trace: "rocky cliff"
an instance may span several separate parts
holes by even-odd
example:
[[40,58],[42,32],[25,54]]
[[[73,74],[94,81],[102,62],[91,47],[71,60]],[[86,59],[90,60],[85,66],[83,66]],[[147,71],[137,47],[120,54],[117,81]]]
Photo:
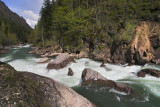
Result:
[[134,37],[129,45],[125,44],[118,46],[112,57],[112,61],[115,63],[125,63],[127,62],[133,64],[143,64],[153,62],[158,64],[158,61],[160,58],[158,54],[159,53],[160,41],[160,23],[156,22],[143,21],[138,27],[137,25],[136,31]]

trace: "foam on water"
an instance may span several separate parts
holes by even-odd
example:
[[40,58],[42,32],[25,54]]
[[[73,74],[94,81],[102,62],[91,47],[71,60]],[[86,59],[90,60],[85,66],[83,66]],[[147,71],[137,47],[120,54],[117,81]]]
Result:
[[121,92],[114,89],[110,89],[109,92],[111,92],[122,95],[130,95],[124,92]]
[[[147,76],[144,78],[140,78],[136,76],[136,73],[142,69],[147,68],[148,66],[155,69],[159,69],[158,67],[146,65],[143,67],[134,65],[134,66],[119,65],[107,64],[106,63],[106,68],[104,68],[100,67],[101,63],[102,62],[97,62],[90,59],[85,58],[77,60],[75,61],[78,63],[72,63],[63,69],[57,70],[49,70],[48,72],[47,68],[46,70],[47,64],[40,64],[36,63],[41,59],[30,55],[27,55],[27,58],[23,59],[22,58],[18,59],[11,60],[13,55],[17,54],[17,51],[23,48],[29,48],[30,46],[31,45],[26,45],[26,46],[14,48],[10,51],[12,51],[12,53],[0,58],[0,60],[6,62],[10,60],[9,64],[13,66],[16,70],[21,71],[26,71],[34,73],[51,78],[61,82],[71,87],[74,86],[79,85],[81,81],[81,77],[82,71],[86,68],[90,68],[94,70],[95,70],[108,79],[116,81],[119,81],[124,82],[130,84],[136,83],[140,83],[143,84],[144,87],[148,87],[146,88],[155,95],[160,97],[160,79],[155,77]],[[68,68],[71,68],[73,70],[74,74],[73,76],[67,76],[68,70]],[[116,93],[118,93],[114,91],[112,89],[111,91]]]

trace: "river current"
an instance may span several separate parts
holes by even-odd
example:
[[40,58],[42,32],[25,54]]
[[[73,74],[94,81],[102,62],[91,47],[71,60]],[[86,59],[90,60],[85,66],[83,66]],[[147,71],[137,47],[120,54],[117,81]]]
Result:
[[[98,106],[101,107],[160,107],[160,78],[153,77],[148,75],[144,78],[138,77],[137,78],[136,73],[142,69],[148,68],[160,70],[160,66],[152,64],[147,64],[143,66],[133,65],[135,66],[120,65],[106,64],[107,69],[100,67],[101,63],[101,62],[94,61],[90,59],[85,58],[76,60],[77,63],[72,63],[63,69],[59,70],[49,70],[49,72],[46,68],[47,64],[38,64],[40,57],[35,55],[27,54],[30,50],[30,45],[26,45],[24,46],[16,47],[11,49],[8,53],[9,54],[1,54],[0,56],[0,60],[9,64],[14,67],[17,71],[25,71],[35,73],[43,76],[48,77],[63,83],[70,87],[71,87],[80,94],[87,98]],[[102,88],[94,87],[84,87],[80,86],[82,71],[86,68],[90,68],[95,70],[108,79],[113,80],[119,82],[125,83],[130,86],[135,90],[135,93],[130,95],[123,93],[107,87],[100,87]],[[73,76],[67,76],[68,70],[69,67],[73,70],[74,74]],[[54,58],[51,59],[54,60]]]

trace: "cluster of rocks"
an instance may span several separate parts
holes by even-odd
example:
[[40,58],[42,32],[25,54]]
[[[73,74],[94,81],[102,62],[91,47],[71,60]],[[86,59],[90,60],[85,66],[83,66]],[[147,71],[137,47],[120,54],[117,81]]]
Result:
[[65,85],[49,78],[41,76],[28,72],[17,72],[14,68],[7,64],[1,62],[0,65],[0,105],[4,107],[15,107],[19,106],[26,107],[96,107],[96,105],[95,105],[82,96],[78,94],[72,89]]
[[142,77],[146,77],[144,76],[148,75],[156,77],[160,77],[160,71],[159,70],[151,69],[144,69],[140,71],[137,73],[137,76]]

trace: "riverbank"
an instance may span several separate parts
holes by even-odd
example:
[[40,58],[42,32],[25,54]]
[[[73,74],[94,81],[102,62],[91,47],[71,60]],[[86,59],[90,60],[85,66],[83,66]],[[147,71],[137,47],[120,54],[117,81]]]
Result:
[[130,42],[128,43],[123,42],[118,45],[114,44],[113,43],[111,47],[109,47],[105,44],[103,44],[103,49],[95,46],[100,44],[95,44],[94,43],[95,47],[94,49],[90,49],[89,45],[87,42],[82,49],[77,50],[67,49],[69,50],[63,49],[57,44],[56,46],[44,47],[34,47],[31,49],[33,49],[30,53],[38,54],[42,56],[42,57],[46,57],[55,56],[59,54],[60,53],[72,53],[73,57],[78,59],[83,58],[88,58],[92,59],[96,61],[102,61],[105,63],[120,64],[124,64],[128,63],[130,65],[145,65],[146,63],[150,63],[159,64],[160,66],[160,34],[159,30],[160,28],[160,24],[156,22],[143,21],[138,27],[137,25],[134,36]]
[[[159,105],[160,94],[160,84],[159,86],[160,79],[155,77],[151,76],[148,75],[143,78],[136,75],[140,70],[147,68],[155,69],[160,70],[160,66],[152,64],[154,65],[147,64],[143,66],[139,66],[135,65],[131,66],[116,64],[118,65],[112,64],[105,64],[105,66],[109,69],[106,69],[102,67],[100,67],[101,63],[102,62],[95,61],[87,58],[77,59],[76,58],[76,63],[72,63],[70,64],[66,67],[62,69],[58,70],[49,70],[49,72],[46,68],[47,64],[39,64],[38,62],[41,58],[42,57],[29,54],[29,53],[31,49],[29,45],[25,46],[17,47],[11,49],[7,54],[0,55],[0,60],[4,62],[6,62],[11,65],[18,71],[26,71],[50,78],[65,84],[70,87],[73,87],[76,91],[82,95],[87,98],[98,106],[102,107],[106,107],[108,105],[115,107],[118,105],[121,107],[128,106],[133,107],[131,106],[136,105],[138,107],[151,107],[149,106],[153,105],[156,107],[160,106]],[[127,94],[116,91],[111,88],[105,87],[97,88],[99,87],[94,87],[82,86],[80,85],[82,72],[85,68],[90,68],[98,72],[103,76],[106,78],[117,82],[124,83],[136,90],[136,93],[131,95],[127,95]],[[74,73],[74,75],[72,76],[68,76],[68,69],[71,68]],[[54,59],[53,57],[52,60]]]

